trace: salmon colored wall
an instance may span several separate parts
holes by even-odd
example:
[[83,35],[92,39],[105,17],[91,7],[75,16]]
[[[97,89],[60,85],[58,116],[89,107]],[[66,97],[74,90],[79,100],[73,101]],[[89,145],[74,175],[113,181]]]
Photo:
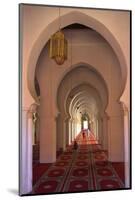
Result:
[[[40,37],[41,34],[50,23],[55,19],[57,19],[58,15],[58,9],[57,7],[53,7],[49,8],[49,7],[32,6],[22,5],[21,9],[22,23],[22,31],[21,31],[23,39],[22,42],[23,49],[22,50],[23,55],[22,60],[22,66],[24,70],[23,73],[23,105],[24,107],[28,107],[33,101],[30,94],[29,94],[27,82],[28,60],[29,62],[31,52],[34,47],[35,44]],[[77,11],[87,15],[100,22],[112,33],[122,50],[127,64],[127,67],[126,65],[128,71],[127,76],[129,73],[129,28],[130,24],[129,21],[130,17],[128,12],[124,12],[108,11],[96,10],[82,9],[66,8],[62,8],[61,11],[61,16],[62,16],[71,12]],[[128,106],[129,104],[129,97],[127,96],[127,92],[126,90],[122,100],[127,102]],[[38,49],[38,48],[34,50],[35,54],[39,54],[41,52],[37,53]],[[129,81],[128,79],[127,81],[127,90],[129,89],[128,85]],[[35,59],[33,56],[33,65],[35,65],[34,60]],[[72,15],[68,15],[68,20],[71,16],[72,19]],[[58,23],[57,22],[55,25],[56,29],[58,25]],[[61,26],[65,25],[64,24],[63,25],[61,21]],[[42,43],[45,41],[39,41]],[[31,70],[31,74],[33,73]],[[93,26],[93,24],[90,25]],[[32,67],[35,68],[35,66]]]

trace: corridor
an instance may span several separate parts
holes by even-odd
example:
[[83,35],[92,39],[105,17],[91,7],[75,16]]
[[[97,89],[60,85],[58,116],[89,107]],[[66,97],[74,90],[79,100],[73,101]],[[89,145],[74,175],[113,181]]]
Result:
[[[59,193],[85,191],[96,191],[122,189],[128,189],[131,187],[130,158],[131,145],[130,122],[130,18],[130,12],[126,11],[112,10],[85,9],[65,7],[39,6],[22,5],[20,8],[22,28],[21,35],[22,40],[21,42],[22,48],[21,55],[22,81],[20,84],[22,91],[20,133],[20,195],[35,194]],[[78,148],[74,151],[73,146],[75,139],[78,144]],[[89,129],[92,132],[84,135],[81,131]]]
[[[33,189],[32,194],[53,193],[70,192],[89,191],[115,189],[124,188],[124,170],[123,166],[118,163],[111,163],[107,161],[107,153],[102,149],[101,145],[97,143],[92,133],[88,137],[86,133],[84,138],[81,132],[76,138],[78,145],[78,149],[74,151],[73,143],[66,148],[66,151],[59,155],[55,163],[51,164],[35,164],[33,171],[33,176],[40,175],[35,180],[33,184]],[[38,169],[40,172],[39,174]]]

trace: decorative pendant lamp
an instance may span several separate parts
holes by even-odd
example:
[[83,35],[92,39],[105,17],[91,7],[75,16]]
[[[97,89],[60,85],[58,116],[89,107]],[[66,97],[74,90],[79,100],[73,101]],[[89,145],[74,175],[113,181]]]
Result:
[[62,65],[67,58],[67,39],[66,41],[65,36],[63,32],[61,31],[60,26],[60,7],[59,9],[59,31],[55,33],[55,34],[51,36],[50,41],[50,58],[54,59],[58,65]]

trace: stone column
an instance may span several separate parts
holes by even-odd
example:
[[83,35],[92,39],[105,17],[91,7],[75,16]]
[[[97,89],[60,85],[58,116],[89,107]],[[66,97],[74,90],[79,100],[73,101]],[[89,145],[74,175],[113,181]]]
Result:
[[93,123],[93,119],[92,118],[91,125],[91,132],[94,133]]
[[28,152],[27,167],[28,170],[27,173],[28,171],[27,175],[29,180],[28,181],[28,188],[31,188],[32,190],[32,182],[31,184],[32,180],[32,164],[33,158],[32,151],[33,153],[32,146],[32,134],[34,130],[34,126],[33,124],[32,117],[33,113],[31,112],[29,112],[28,115],[28,137],[27,135],[28,141],[27,139],[28,145],[27,144],[28,149],[27,147]]
[[103,142],[104,138],[103,131],[103,118],[101,116],[101,136],[100,134],[101,140],[101,144],[103,148]]
[[69,119],[68,117],[65,121],[66,127],[65,134],[66,132],[66,146],[70,144],[69,140],[70,141],[69,125]]
[[102,144],[102,121],[101,117],[98,117],[98,140],[99,144],[103,145]]
[[74,140],[76,138],[77,132],[77,123],[75,118],[74,125]]
[[94,117],[93,126],[93,133],[96,139],[99,137],[97,137],[98,135],[97,122],[97,117]]
[[32,117],[33,124],[32,129],[32,145],[35,145],[36,144],[36,140],[37,130],[36,131],[37,127],[37,113],[35,112],[33,112]]
[[59,113],[58,116],[56,118],[56,151],[59,151],[61,147],[60,134],[60,126]]
[[52,163],[56,161],[56,118],[51,112],[48,116],[46,112],[44,112],[40,114],[40,163]]
[[95,137],[98,142],[98,120],[96,118],[96,132]]
[[93,130],[95,136],[96,133],[96,118],[94,117],[93,126]]
[[32,113],[28,113],[28,109],[24,109],[22,112],[22,122],[21,127],[20,140],[21,138],[20,145],[20,194],[27,194],[31,192],[32,190],[32,129],[33,125],[32,118]]
[[39,115],[38,106],[36,110],[35,112],[36,112],[35,116],[34,125],[35,130],[34,135],[34,140],[35,138],[34,143],[35,144],[39,144]]
[[108,123],[109,117],[105,114],[103,117],[103,148],[104,150],[108,150]]
[[103,117],[103,148],[104,150],[108,150],[108,121],[109,117],[105,114]]
[[74,121],[75,120],[71,119],[71,140],[73,143],[74,137],[74,130],[73,129],[74,125]]
[[110,162],[123,162],[124,160],[124,125],[123,118],[121,113],[117,114],[113,113],[113,115],[111,115],[109,114],[110,117],[108,121],[108,157]]
[[65,115],[61,115],[60,113],[60,131],[59,129],[60,133],[60,138],[59,139],[61,143],[61,147],[64,152],[66,148],[66,136],[67,138],[66,133],[66,116]]
[[60,149],[64,150],[64,141],[65,143],[64,136],[65,131],[64,127],[65,129],[64,124],[65,123],[63,118],[61,114],[59,114],[57,118],[57,150],[61,150]]
[[70,118],[69,120],[69,144],[71,144],[72,140],[72,130],[71,132],[72,122]]
[[107,123],[108,121],[107,126],[108,140],[108,160],[111,161],[111,130],[110,117],[108,117],[108,119]]
[[72,123],[72,141],[74,141],[75,137],[75,120],[73,118]]
[[129,188],[130,186],[130,135],[129,120],[129,113],[128,109],[125,105],[124,103],[123,105],[123,109],[124,125],[124,145],[125,153],[124,157],[125,163],[125,187]]
[[76,137],[76,121],[74,121],[74,140]]

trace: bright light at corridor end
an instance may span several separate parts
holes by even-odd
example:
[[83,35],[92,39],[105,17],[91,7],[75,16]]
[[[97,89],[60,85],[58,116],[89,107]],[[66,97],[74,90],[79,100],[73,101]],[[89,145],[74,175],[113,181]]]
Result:
[[88,121],[86,120],[84,121],[83,122],[83,129],[88,129]]

